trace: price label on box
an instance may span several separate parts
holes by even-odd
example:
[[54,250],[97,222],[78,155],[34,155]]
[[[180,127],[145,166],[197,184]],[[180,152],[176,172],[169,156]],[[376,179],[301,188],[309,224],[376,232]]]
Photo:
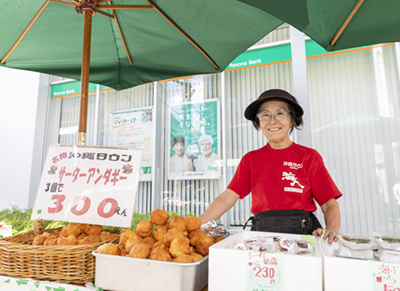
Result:
[[381,291],[400,291],[400,264],[392,263],[388,263],[376,261],[369,261],[370,267],[372,274],[373,286],[372,290]]
[[55,146],[49,148],[38,191],[31,219],[41,219],[96,224],[110,226],[130,227],[133,216],[134,203],[138,186],[142,153],[139,151],[110,148],[78,146]]
[[246,291],[283,291],[283,268],[284,258],[282,253],[275,253],[257,252],[249,251],[248,254],[247,266],[246,287]]

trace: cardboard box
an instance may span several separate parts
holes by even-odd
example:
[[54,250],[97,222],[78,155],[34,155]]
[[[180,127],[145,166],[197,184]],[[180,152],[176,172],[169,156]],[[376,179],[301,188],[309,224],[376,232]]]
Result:
[[324,241],[323,240],[320,245],[323,263],[323,271],[324,291],[350,290],[353,291],[371,291],[375,290],[371,282],[371,272],[368,260],[355,259],[338,257],[334,254],[339,247],[339,242],[333,242],[331,245]]
[[[231,246],[237,242],[244,242],[245,239],[258,236],[264,237],[271,236],[279,236],[283,238],[301,239],[302,235],[287,234],[247,231],[242,231],[225,239],[222,241],[210,247],[209,260],[209,280],[208,291],[217,291],[225,290],[234,291],[236,290],[241,291],[246,290],[247,270],[248,259],[250,251],[238,250],[232,250]],[[318,243],[316,245],[314,256],[291,255],[287,254],[283,255],[284,258],[283,277],[284,290],[309,291],[322,291],[322,258]]]
[[6,237],[12,236],[12,226],[10,225],[2,225],[0,228],[0,239]]
[[94,250],[93,254],[96,259],[95,286],[104,290],[123,291],[157,291],[201,291],[207,286],[208,282],[208,255],[195,263],[179,263],[159,261],[147,259],[141,259],[119,256],[97,254]]

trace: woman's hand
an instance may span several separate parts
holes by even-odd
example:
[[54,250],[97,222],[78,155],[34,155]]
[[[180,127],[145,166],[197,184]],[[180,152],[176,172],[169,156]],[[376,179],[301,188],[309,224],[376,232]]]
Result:
[[315,230],[314,230],[312,234],[312,235],[321,237],[322,235],[322,239],[324,239],[328,238],[328,243],[330,244],[334,241],[338,241],[338,239],[336,236],[336,232],[332,231],[333,230],[325,229],[325,232],[323,228],[319,228]]
[[314,230],[313,235],[316,236],[324,236],[321,238],[325,239],[328,238],[328,242],[330,245],[333,241],[337,241],[338,239],[336,236],[339,230],[340,222],[340,213],[339,206],[335,198],[332,198],[325,203],[321,205],[321,209],[324,214],[325,224],[326,224],[325,233],[323,234],[324,230],[321,228]]

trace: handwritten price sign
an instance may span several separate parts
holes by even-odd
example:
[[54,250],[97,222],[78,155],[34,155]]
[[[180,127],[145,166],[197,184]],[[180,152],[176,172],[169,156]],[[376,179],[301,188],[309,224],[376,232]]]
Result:
[[50,148],[47,156],[31,219],[55,220],[125,227],[130,227],[133,215],[133,210],[139,179],[142,153],[138,151],[109,148],[78,146],[56,146]]
[[373,284],[374,288],[371,290],[382,291],[400,291],[400,264],[380,262],[376,261],[369,261],[370,267],[372,274]]
[[282,253],[273,253],[257,252],[249,251],[248,254],[247,268],[246,285],[246,291],[283,291],[283,266],[284,258]]

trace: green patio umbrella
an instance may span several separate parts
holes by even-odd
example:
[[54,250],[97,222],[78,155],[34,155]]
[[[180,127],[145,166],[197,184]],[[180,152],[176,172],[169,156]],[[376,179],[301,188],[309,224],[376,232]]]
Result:
[[81,80],[81,101],[78,144],[85,144],[88,82],[105,85],[119,90],[154,81],[197,74],[204,74],[220,72],[236,57],[283,22],[265,12],[235,0],[97,0],[15,0],[0,2],[0,65],[11,68],[27,70]]
[[327,51],[333,51],[374,44],[400,41],[400,1],[396,0],[282,0],[276,1],[268,0],[239,0],[243,2],[267,12],[282,20],[303,32],[318,43]]

